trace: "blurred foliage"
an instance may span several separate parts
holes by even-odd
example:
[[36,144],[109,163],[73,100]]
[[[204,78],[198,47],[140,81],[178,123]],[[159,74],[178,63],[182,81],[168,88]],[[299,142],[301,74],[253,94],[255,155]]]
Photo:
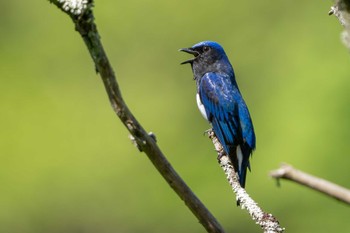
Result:
[[[267,175],[269,171],[278,167],[281,162],[287,162],[300,169],[349,187],[350,89],[350,77],[349,54],[340,41],[341,26],[335,17],[328,17],[330,1],[216,1],[132,1],[96,1],[95,14],[101,36],[115,70],[125,99],[132,111],[147,130],[155,132],[160,146],[177,171],[229,232],[261,232],[245,212],[236,207],[234,197],[217,162],[212,143],[202,134],[209,126],[199,113],[195,101],[195,86],[189,66],[178,65],[189,56],[176,51],[204,40],[214,40],[222,44],[235,68],[238,82],[253,117],[257,138],[257,148],[252,160],[252,171],[247,178],[247,189],[266,211],[272,212],[289,232],[350,232],[349,207],[320,194],[291,183],[283,182],[280,189]],[[205,232],[200,224],[154,169],[144,154],[138,152],[129,141],[127,132],[110,107],[104,88],[81,39],[75,31],[71,20],[47,1],[1,1],[0,6],[0,52],[0,112],[0,232],[13,233],[44,233],[177,232]]]

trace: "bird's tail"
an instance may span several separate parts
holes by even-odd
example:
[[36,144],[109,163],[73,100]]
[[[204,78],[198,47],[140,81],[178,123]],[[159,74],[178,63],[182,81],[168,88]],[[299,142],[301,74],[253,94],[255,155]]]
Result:
[[230,150],[229,156],[238,175],[239,181],[242,188],[245,188],[246,179],[247,167],[250,171],[250,166],[249,159],[251,152],[247,146],[243,144],[244,145],[239,145],[234,149],[236,150]]
[[[250,171],[250,166],[249,159],[251,152],[248,147],[239,145],[235,150],[230,150],[229,156],[231,161],[232,162],[236,172],[237,172],[239,180],[239,182],[242,188],[245,188],[246,179],[247,167]],[[239,205],[240,207],[240,202],[238,199],[236,203],[238,207]]]

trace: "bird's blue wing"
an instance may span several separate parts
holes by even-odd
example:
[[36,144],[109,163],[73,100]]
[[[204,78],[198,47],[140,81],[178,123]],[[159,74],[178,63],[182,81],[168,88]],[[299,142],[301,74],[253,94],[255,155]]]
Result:
[[228,143],[237,145],[241,143],[246,142],[252,150],[255,148],[255,138],[254,131],[250,115],[247,107],[236,85],[232,83],[231,79],[227,76],[215,73],[206,73],[202,78],[199,84],[199,93],[201,101],[206,111],[207,119],[213,124],[215,120],[219,124],[221,131],[216,134],[222,134],[221,138]]
[[[249,167],[249,157],[252,151],[255,147],[255,137],[252,123],[248,109],[237,87],[229,76],[215,73],[206,73],[201,79],[199,85],[199,90],[200,99],[206,111],[207,119],[211,122],[216,135],[226,151],[232,159],[236,161],[241,184],[244,186],[246,168]],[[239,164],[239,160],[237,157],[237,145],[242,150],[243,158]]]
[[231,83],[226,81],[226,78],[215,73],[206,73],[202,78],[199,85],[199,93],[201,101],[204,107],[206,112],[207,118],[211,123],[216,125],[217,130],[215,130],[218,137],[220,141],[225,148],[225,142],[229,144],[238,144],[239,123],[238,112],[238,107],[234,97],[238,91]]

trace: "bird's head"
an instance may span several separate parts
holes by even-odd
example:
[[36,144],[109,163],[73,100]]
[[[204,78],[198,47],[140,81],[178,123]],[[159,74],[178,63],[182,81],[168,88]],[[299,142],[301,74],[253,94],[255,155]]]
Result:
[[194,74],[195,78],[200,77],[206,73],[211,72],[229,72],[233,71],[232,67],[226,55],[224,50],[221,45],[215,42],[211,41],[204,41],[199,43],[198,43],[191,47],[187,48],[183,48],[179,50],[190,54],[194,55],[194,57],[181,63],[182,64],[187,64],[187,63],[191,64]]

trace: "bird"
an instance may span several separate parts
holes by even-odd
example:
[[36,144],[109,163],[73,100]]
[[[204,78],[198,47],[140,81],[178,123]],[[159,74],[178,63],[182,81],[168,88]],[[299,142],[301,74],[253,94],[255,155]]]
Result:
[[202,115],[212,126],[214,132],[219,141],[222,145],[224,150],[229,157],[238,175],[238,179],[241,187],[245,188],[247,167],[250,171],[250,164],[249,160],[256,146],[256,139],[253,125],[249,111],[238,87],[235,77],[234,70],[223,48],[219,43],[211,41],[202,41],[190,47],[178,50],[184,52],[194,55],[194,57],[181,63],[182,64],[190,64],[192,69],[194,79],[196,83],[196,88],[197,92],[196,97],[197,105]]

